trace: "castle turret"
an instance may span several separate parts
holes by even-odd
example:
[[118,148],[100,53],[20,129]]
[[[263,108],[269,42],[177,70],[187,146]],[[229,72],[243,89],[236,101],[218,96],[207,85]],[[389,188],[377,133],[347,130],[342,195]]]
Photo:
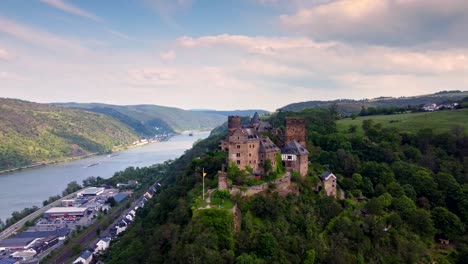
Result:
[[296,117],[287,117],[286,120],[285,136],[285,140],[284,145],[288,145],[294,141],[295,140],[300,144],[304,146],[306,145],[306,124],[305,119]]

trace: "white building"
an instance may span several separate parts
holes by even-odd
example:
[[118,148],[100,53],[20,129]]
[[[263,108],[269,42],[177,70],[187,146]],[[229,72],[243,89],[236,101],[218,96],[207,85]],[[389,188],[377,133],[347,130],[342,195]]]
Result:
[[85,250],[73,263],[73,264],[77,264],[81,263],[83,264],[87,264],[91,263],[91,262],[93,258],[93,252],[89,251],[90,250]]
[[96,244],[95,253],[96,253],[107,250],[107,249],[110,245],[111,238],[107,237],[103,238],[101,238]]

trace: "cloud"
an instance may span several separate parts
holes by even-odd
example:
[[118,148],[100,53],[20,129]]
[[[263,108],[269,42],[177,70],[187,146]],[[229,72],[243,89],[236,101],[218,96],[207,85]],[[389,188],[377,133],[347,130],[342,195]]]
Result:
[[186,10],[192,6],[194,0],[145,0],[145,3],[155,11],[161,18],[164,22],[170,25],[175,25],[173,18],[176,14],[182,11]]
[[[326,74],[333,74],[337,72],[360,71],[376,74],[381,73],[422,74],[430,74],[464,72],[468,71],[468,53],[466,49],[434,50],[415,50],[398,47],[386,47],[371,45],[351,45],[339,42],[316,42],[308,38],[294,37],[251,37],[239,35],[218,35],[195,38],[187,37],[180,37],[177,42],[180,47],[187,49],[195,49],[200,52],[208,49],[212,51],[218,48],[223,50],[225,54],[235,54],[232,58],[237,58],[239,54],[244,56],[253,55],[264,62],[276,62],[276,70],[286,67],[306,69],[310,72],[320,72]],[[264,64],[264,69],[273,72],[271,64]],[[258,68],[257,72],[263,70]],[[249,67],[253,69],[258,67]]]
[[12,56],[7,50],[0,48],[0,60],[8,60],[12,58]]
[[0,80],[7,80],[18,81],[22,81],[26,80],[25,78],[21,76],[14,73],[4,71],[0,71]]
[[71,14],[75,15],[95,21],[101,21],[101,18],[98,17],[91,13],[71,4],[66,2],[62,0],[39,0],[42,2],[52,7]]
[[[177,39],[177,46],[184,52],[191,52],[202,57],[211,58],[215,52],[217,60],[212,62],[208,59],[203,60],[205,64],[221,65],[226,74],[241,81],[248,81],[257,89],[264,89],[269,96],[278,96],[282,91],[288,91],[287,97],[291,103],[296,98],[301,101],[316,99],[323,99],[376,97],[382,95],[394,96],[409,95],[434,92],[443,89],[462,89],[468,83],[468,48],[432,49],[416,49],[409,47],[388,47],[377,45],[357,45],[336,41],[318,42],[309,38],[297,37],[254,37],[224,34],[224,35],[203,36],[197,38],[185,36]],[[278,100],[278,105],[285,101]]]
[[339,0],[308,8],[301,8],[291,15],[283,15],[279,17],[279,21],[285,28],[305,33],[317,40],[342,40],[363,43],[369,43],[385,45],[397,45],[422,44],[429,42],[463,45],[468,38],[465,30],[468,26],[468,2],[464,0],[441,1],[437,0]]
[[169,50],[169,51],[161,53],[160,56],[161,59],[165,62],[170,62],[174,60],[175,60],[176,56],[176,52],[173,50]]
[[72,51],[76,52],[85,50],[86,49],[76,41],[71,40],[63,38],[54,34],[32,27],[22,24],[18,23],[14,21],[0,16],[0,34],[2,33],[26,42],[32,44],[53,50],[54,51],[63,51],[68,52]]

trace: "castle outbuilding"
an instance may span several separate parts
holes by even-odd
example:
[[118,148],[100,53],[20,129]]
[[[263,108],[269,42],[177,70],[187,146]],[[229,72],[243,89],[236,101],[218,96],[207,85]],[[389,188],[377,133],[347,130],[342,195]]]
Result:
[[323,190],[324,188],[326,193],[328,196],[335,197],[335,199],[337,195],[336,180],[337,179],[336,177],[333,173],[329,172],[324,172],[324,173],[320,175],[321,183]]

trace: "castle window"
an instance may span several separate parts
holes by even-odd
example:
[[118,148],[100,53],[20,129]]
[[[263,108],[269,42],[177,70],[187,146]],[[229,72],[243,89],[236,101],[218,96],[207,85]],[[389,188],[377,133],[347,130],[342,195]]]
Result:
[[252,163],[250,159],[249,162],[250,165]]
[[237,145],[237,149],[240,149],[240,145]]
[[253,154],[249,153],[249,157],[253,156],[251,155]]
[[237,162],[237,165],[240,165],[240,160],[237,160],[236,164]]
[[241,155],[242,154],[238,153],[237,152],[236,157],[240,157]]
[[287,158],[288,160],[292,160],[292,156],[290,155],[288,155]]

